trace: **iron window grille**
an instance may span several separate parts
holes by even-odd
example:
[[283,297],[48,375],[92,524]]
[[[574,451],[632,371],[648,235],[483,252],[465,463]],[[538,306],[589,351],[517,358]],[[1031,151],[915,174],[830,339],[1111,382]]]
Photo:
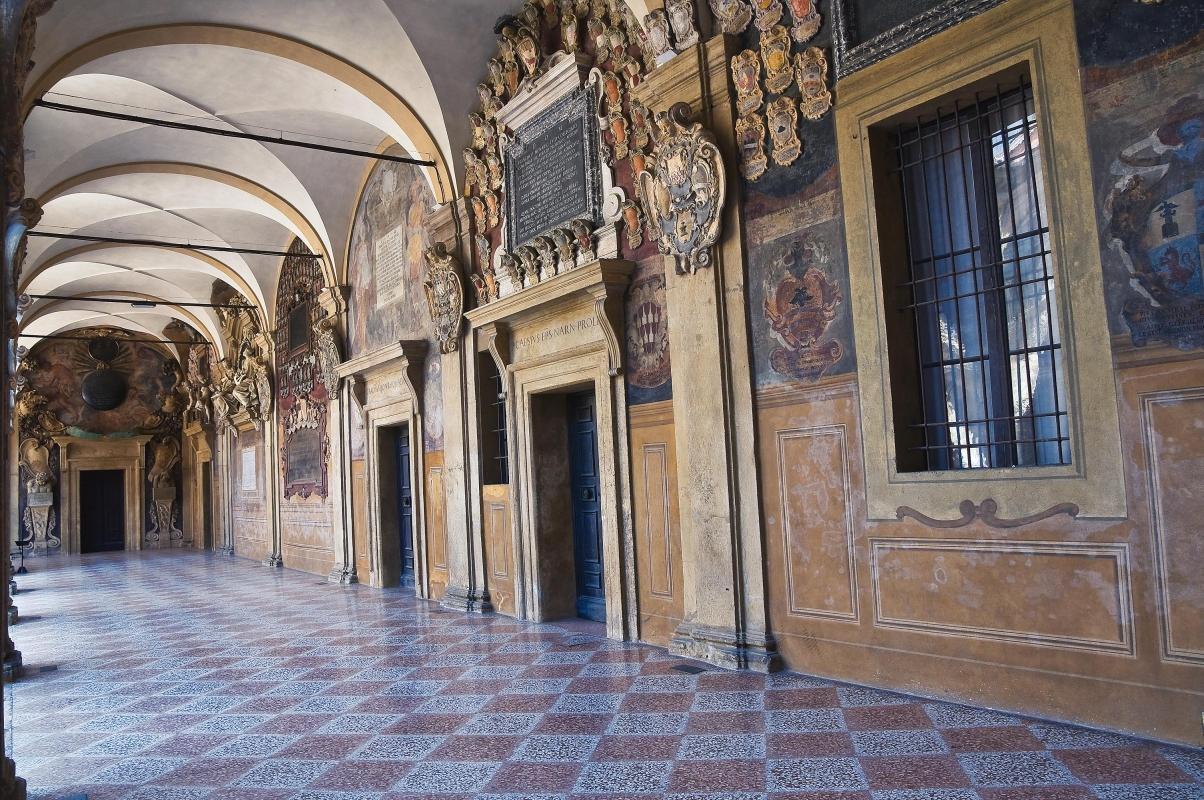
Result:
[[483,428],[488,439],[484,454],[485,484],[509,484],[508,455],[508,442],[505,394],[502,376],[491,356],[481,353],[482,395]]
[[894,330],[914,329],[914,341],[890,343],[917,372],[892,362],[900,472],[1059,465],[1071,463],[1065,380],[1052,266],[1048,212],[1043,190],[1043,164],[1031,84],[1023,77],[1007,89],[999,86],[901,124],[889,133],[889,147],[894,156],[892,175],[900,192],[901,226],[906,247],[907,280],[900,285],[898,313],[911,319]]

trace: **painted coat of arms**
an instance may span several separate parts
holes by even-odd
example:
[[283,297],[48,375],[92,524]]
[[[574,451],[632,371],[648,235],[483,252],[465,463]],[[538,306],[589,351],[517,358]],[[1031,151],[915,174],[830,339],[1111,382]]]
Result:
[[1204,347],[1204,277],[1202,273],[1204,220],[1204,99],[1190,94],[1171,105],[1156,132],[1122,150],[1113,171],[1121,175],[1104,208],[1110,216],[1109,232],[1131,275],[1130,284],[1135,293],[1123,305],[1122,313],[1137,347],[1159,340],[1183,350]]
[[839,287],[826,270],[829,259],[828,249],[822,241],[805,236],[778,260],[778,270],[785,274],[765,302],[765,311],[773,336],[781,345],[770,353],[770,363],[775,372],[803,381],[814,381],[840,360],[844,352],[843,343],[834,339],[820,341],[836,316],[838,307],[844,299]]
[[627,375],[629,383],[640,388],[656,388],[668,382],[670,371],[667,329],[665,282],[663,275],[655,275],[632,284],[627,302]]

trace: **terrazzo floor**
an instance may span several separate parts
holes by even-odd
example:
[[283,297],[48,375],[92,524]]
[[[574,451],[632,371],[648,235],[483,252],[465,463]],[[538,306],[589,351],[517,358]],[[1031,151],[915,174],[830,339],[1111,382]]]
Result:
[[1204,753],[969,707],[930,701],[790,673],[766,676],[709,669],[696,675],[677,671],[684,662],[655,647],[613,642],[564,626],[449,613],[399,590],[331,586],[318,577],[193,551],[34,560],[16,598],[24,621],[12,632],[17,643],[35,672],[14,685],[15,759],[35,798],[48,800],[82,792],[95,800],[401,800],[405,798],[614,798],[660,796],[683,800],[1087,800],[1199,800],[1204,797]]

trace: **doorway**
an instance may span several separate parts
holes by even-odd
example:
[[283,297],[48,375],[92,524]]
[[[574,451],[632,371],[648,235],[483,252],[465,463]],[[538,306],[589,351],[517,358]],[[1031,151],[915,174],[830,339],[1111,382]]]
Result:
[[204,461],[201,467],[202,490],[201,507],[203,539],[202,546],[204,550],[213,550],[215,546],[213,539],[213,518],[212,471],[212,461]]
[[123,470],[84,470],[79,473],[79,484],[80,552],[85,554],[123,550],[125,543],[125,491]]
[[414,582],[413,494],[410,464],[411,460],[411,448],[409,428],[403,425],[396,428],[396,457],[397,513],[400,550],[399,576],[401,585],[412,586]]
[[600,510],[596,410],[593,391],[569,394],[566,399],[566,415],[568,428],[569,484],[572,512],[572,528],[576,591],[576,616],[597,622],[606,622],[606,614]]

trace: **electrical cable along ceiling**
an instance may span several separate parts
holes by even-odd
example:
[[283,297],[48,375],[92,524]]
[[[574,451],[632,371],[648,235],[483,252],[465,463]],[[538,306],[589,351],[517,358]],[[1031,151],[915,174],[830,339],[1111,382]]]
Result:
[[271,327],[282,254],[296,237],[321,259],[327,283],[339,284],[359,192],[377,154],[386,151],[421,161],[437,201],[451,200],[458,182],[452,155],[465,145],[464,124],[480,75],[470,74],[492,48],[497,0],[459,0],[455,3],[370,0],[204,0],[188,3],[153,0],[59,0],[39,22],[32,72],[25,92],[26,189],[45,212],[30,238],[18,288],[27,297],[21,311],[21,345],[83,328],[107,325],[158,340],[175,320],[186,323],[220,348],[218,309],[211,306],[216,281],[257,308]]

